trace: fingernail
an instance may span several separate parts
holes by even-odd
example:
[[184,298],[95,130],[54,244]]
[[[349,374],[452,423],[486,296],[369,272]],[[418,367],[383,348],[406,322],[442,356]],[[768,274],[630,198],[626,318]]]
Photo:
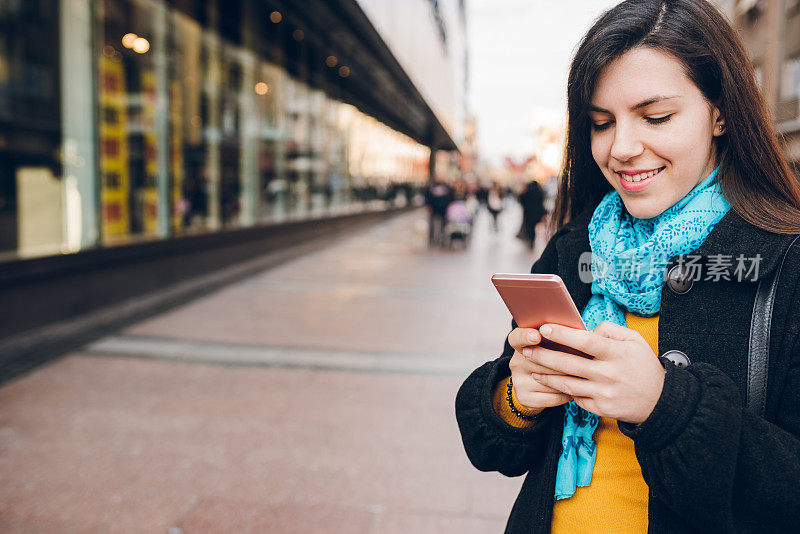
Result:
[[532,343],[536,343],[539,341],[538,336],[534,333],[532,332],[527,335],[527,340]]
[[545,336],[550,335],[552,331],[552,328],[548,325],[543,325],[539,330],[542,335]]
[[539,381],[542,377],[542,375],[537,373],[532,373],[532,375],[533,379]]
[[523,356],[528,357],[530,357],[532,354],[532,349],[528,348],[524,348],[522,352]]

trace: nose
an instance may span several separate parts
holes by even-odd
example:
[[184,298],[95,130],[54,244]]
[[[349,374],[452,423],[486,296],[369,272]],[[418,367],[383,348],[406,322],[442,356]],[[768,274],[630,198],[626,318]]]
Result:
[[634,126],[629,124],[622,124],[622,121],[618,121],[614,133],[613,143],[611,147],[610,156],[621,163],[639,155],[643,152],[644,148],[643,144],[640,139]]

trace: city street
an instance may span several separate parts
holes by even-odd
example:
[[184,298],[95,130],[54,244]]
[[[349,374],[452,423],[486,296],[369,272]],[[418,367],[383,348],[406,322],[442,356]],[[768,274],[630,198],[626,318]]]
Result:
[[[791,532],[800,503],[787,480],[800,479],[800,464],[768,444],[799,448],[795,391],[795,292],[786,275],[800,272],[788,238],[800,232],[800,0],[570,0],[562,3],[503,0],[0,0],[0,461],[0,534],[486,534],[502,532],[605,530],[611,517],[634,521],[628,531],[704,528],[708,524]],[[494,273],[527,273],[545,248],[547,212],[556,227],[589,212],[592,250],[608,262],[591,300],[568,280],[585,277],[585,242],[558,241],[558,270],[589,326],[609,321],[646,339],[603,367],[558,370],[587,380],[533,376],[533,382],[564,391],[598,414],[634,423],[673,421],[677,426],[660,448],[679,448],[679,462],[650,469],[640,453],[652,443],[645,424],[633,434],[591,414],[570,412],[558,458],[520,493],[523,478],[477,471],[466,456],[456,418],[455,397],[470,372],[501,355],[512,318],[490,280]],[[493,373],[486,384],[480,418],[461,417],[471,452],[487,444],[492,459],[471,453],[477,464],[514,472],[539,469],[514,433],[492,425],[492,386],[513,418],[537,420],[516,409],[511,392],[533,407],[522,379],[512,384]],[[750,439],[733,462],[713,461],[703,440],[680,440],[710,421],[728,421]],[[737,483],[711,500],[704,482],[714,476]],[[757,492],[783,498],[742,508],[738,501]],[[448,221],[444,244],[429,245],[429,216],[436,232]],[[550,509],[542,504],[572,496],[589,479],[595,488]],[[493,447],[509,434],[513,455]],[[750,412],[740,420],[736,402],[738,394]],[[585,450],[609,451],[585,460]]]
[[501,234],[491,234],[487,212],[480,212],[469,248],[427,250],[423,210],[401,215],[305,256],[226,287],[214,293],[114,333],[0,387],[0,532],[282,533],[486,533],[502,531],[521,481],[475,470],[465,457],[454,416],[454,397],[463,379],[477,364],[497,356],[511,320],[489,279],[493,272],[528,272],[534,253],[513,237],[520,222],[516,203],[501,215]]

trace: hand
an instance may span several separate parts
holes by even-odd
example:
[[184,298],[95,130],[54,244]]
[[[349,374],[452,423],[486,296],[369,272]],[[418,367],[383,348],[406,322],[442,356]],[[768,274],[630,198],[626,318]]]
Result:
[[532,347],[541,342],[541,336],[537,329],[515,328],[508,336],[509,344],[516,350],[509,363],[512,374],[515,399],[526,408],[542,410],[546,408],[560,405],[570,401],[571,397],[551,387],[541,384],[533,379],[532,373],[549,374],[558,374],[558,372],[545,366],[533,362],[523,354],[531,355]]
[[651,414],[662,392],[665,372],[646,340],[636,331],[604,320],[592,332],[551,324],[541,326],[540,333],[547,339],[574,348],[594,357],[590,359],[537,346],[531,349],[530,362],[552,370],[547,373],[536,373],[532,376],[537,383],[573,397],[579,406],[597,415],[640,425]]

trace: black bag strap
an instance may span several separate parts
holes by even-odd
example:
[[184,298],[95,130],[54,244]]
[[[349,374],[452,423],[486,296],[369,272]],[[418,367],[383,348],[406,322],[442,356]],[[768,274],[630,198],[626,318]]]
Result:
[[764,418],[765,412],[769,358],[770,333],[773,305],[782,267],[789,250],[797,241],[800,235],[793,239],[772,276],[759,281],[752,314],[749,342],[748,367],[746,390],[746,398],[747,408]]

